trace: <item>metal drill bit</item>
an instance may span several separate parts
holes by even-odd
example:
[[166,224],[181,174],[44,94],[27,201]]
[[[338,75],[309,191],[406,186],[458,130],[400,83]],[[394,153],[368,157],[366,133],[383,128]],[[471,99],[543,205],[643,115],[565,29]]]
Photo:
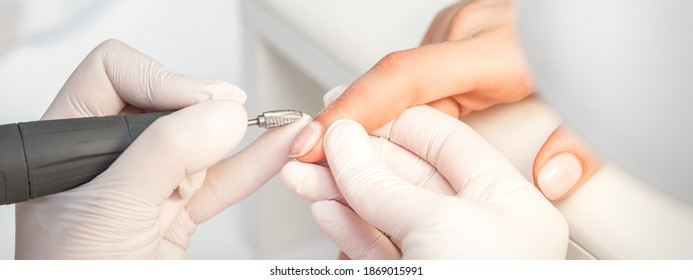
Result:
[[254,119],[248,120],[248,126],[252,125],[256,125],[259,127],[268,129],[290,124],[297,121],[303,117],[303,113],[301,111],[293,110],[274,110],[265,112],[258,116]]

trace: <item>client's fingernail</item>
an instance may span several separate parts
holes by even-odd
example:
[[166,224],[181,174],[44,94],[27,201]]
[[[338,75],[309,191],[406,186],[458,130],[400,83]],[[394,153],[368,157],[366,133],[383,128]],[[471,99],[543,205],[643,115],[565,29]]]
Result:
[[290,147],[289,156],[294,157],[299,157],[304,155],[310,151],[315,145],[319,139],[321,135],[322,131],[322,127],[320,123],[316,121],[313,121],[305,127],[297,136],[292,143]]
[[581,177],[583,172],[581,162],[571,153],[565,152],[555,156],[545,163],[539,172],[537,179],[538,186],[546,197],[551,200],[555,200],[561,198],[572,189]]

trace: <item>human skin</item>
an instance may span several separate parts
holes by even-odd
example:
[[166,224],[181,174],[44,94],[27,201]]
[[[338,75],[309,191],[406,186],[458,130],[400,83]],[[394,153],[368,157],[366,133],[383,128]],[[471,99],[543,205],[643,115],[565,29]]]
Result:
[[[511,103],[524,99],[534,91],[529,71],[516,35],[515,18],[512,1],[484,1],[460,2],[441,11],[433,21],[419,48],[389,53],[347,88],[343,94],[315,117],[313,121],[294,141],[289,155],[305,162],[317,162],[325,159],[322,143],[326,128],[335,121],[341,119],[352,119],[364,126],[367,131],[372,131],[380,127],[409,107],[426,104],[457,118],[498,104]],[[600,167],[599,159],[569,129],[562,125],[550,136],[536,156],[533,168],[534,183],[550,200],[558,200],[568,195]]]

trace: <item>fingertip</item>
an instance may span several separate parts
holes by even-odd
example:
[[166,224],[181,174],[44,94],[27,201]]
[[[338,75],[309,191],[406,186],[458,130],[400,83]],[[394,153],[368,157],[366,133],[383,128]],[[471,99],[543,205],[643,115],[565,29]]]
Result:
[[290,161],[283,166],[280,172],[280,177],[282,181],[287,187],[290,190],[300,196],[302,191],[301,190],[301,186],[302,186],[301,182],[305,179],[306,174],[301,171],[300,163],[294,162],[295,161]]
[[[309,152],[304,155],[300,156],[294,156],[290,155],[290,157],[294,158],[299,161],[307,163],[314,163],[322,161],[326,159],[322,145],[315,145]],[[318,141],[322,143],[322,138]]]
[[244,134],[247,128],[247,123],[248,115],[244,107],[239,103],[234,100],[229,100],[219,99],[206,102],[200,104],[199,109],[195,108],[200,117],[199,124],[215,130],[228,137],[228,140],[238,139],[240,141]]
[[325,159],[324,151],[322,146],[322,142],[324,138],[324,128],[330,125],[335,115],[334,111],[330,108],[332,103],[346,90],[347,86],[345,85],[341,85],[333,88],[323,95],[323,104],[328,108],[317,115],[315,119],[299,133],[297,137],[293,141],[290,147],[289,156],[303,162],[317,162]]
[[340,112],[341,112],[339,104],[333,102],[324,110],[317,115],[310,124],[303,129],[294,140],[291,145],[289,156],[303,162],[317,162],[325,159],[323,143],[326,130],[337,120],[345,118],[351,118]]
[[[346,145],[354,144],[360,147],[359,143],[364,143],[371,144],[366,131],[363,126],[353,120],[345,119],[341,119],[333,122],[328,128],[324,135],[323,146],[325,157],[334,156],[337,154],[349,153]],[[358,138],[363,135],[364,139]],[[351,156],[356,156],[352,154]]]
[[563,152],[553,157],[542,166],[536,176],[536,184],[545,196],[551,200],[557,200],[565,196],[578,182],[582,175],[582,167],[580,162],[575,155],[567,152]]
[[366,133],[365,129],[358,123],[352,120],[346,119],[341,119],[333,122],[328,128],[325,134],[326,141],[332,140],[333,134],[340,135],[336,137],[341,137],[341,134],[345,133],[356,132]]
[[311,157],[307,155],[320,146],[322,146],[318,144],[321,142],[322,136],[324,130],[322,125],[319,121],[313,120],[299,132],[292,142],[290,146],[289,152],[289,156],[307,162],[313,162],[305,159],[310,159]]
[[210,96],[210,100],[219,99],[224,99],[231,100],[237,102],[244,105],[247,99],[247,95],[242,89],[237,86],[231,84],[220,80],[211,79],[211,81],[204,87],[207,92]]
[[235,101],[227,100],[213,100],[208,102],[215,108],[207,115],[207,121],[212,125],[218,125],[219,135],[226,137],[220,140],[227,141],[232,150],[242,140],[247,130],[247,126],[248,114],[242,104]]
[[[225,100],[231,100],[243,104],[247,101],[247,94],[240,88],[227,82],[221,80],[210,78],[196,78],[185,75],[179,74],[175,76],[179,79],[178,85],[188,84],[189,89],[199,98],[199,101],[218,100],[224,99]],[[190,93],[181,93],[185,95]]]
[[[323,95],[323,103],[327,107],[315,117],[314,122],[309,128],[304,129],[294,141],[291,146],[290,156],[304,162],[317,162],[326,159],[323,145],[325,130],[337,120],[344,119],[352,119],[371,129],[379,128],[391,118],[395,116],[400,105],[391,106],[391,102],[383,100],[380,90],[373,90],[373,75],[363,75],[359,80],[350,86],[342,85],[333,88]],[[380,95],[380,98],[374,99],[370,97],[376,94]],[[385,91],[385,93],[394,94],[396,90]],[[399,103],[400,99],[393,99]],[[400,84],[393,82],[392,84]]]
[[583,183],[592,176],[601,165],[601,163],[597,155],[574,134],[564,126],[559,126],[549,137],[536,156],[533,167],[533,176],[534,182],[538,189],[550,200],[559,200],[568,196],[577,189]]

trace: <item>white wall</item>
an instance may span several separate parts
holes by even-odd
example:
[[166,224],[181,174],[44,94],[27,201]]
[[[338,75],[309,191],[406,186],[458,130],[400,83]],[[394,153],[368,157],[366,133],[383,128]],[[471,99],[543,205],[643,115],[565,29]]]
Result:
[[[151,56],[171,69],[190,75],[215,77],[240,85],[242,79],[240,42],[241,34],[238,0],[220,1],[209,0],[195,1],[174,0],[168,1],[105,1],[73,0],[69,1],[40,1],[44,10],[51,12],[77,13],[74,18],[19,42],[0,55],[0,124],[39,119],[66,79],[91,49],[108,38],[116,38]],[[242,206],[230,209],[199,227],[193,236],[188,254],[190,258],[227,259],[256,257],[256,253],[237,233],[238,224],[233,222],[241,215]],[[12,259],[14,254],[14,206],[0,206],[0,259]],[[52,2],[59,9],[45,9]],[[0,30],[6,34],[11,31]]]

